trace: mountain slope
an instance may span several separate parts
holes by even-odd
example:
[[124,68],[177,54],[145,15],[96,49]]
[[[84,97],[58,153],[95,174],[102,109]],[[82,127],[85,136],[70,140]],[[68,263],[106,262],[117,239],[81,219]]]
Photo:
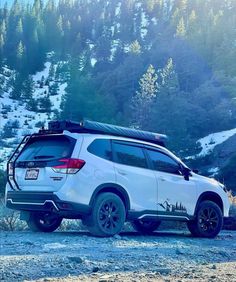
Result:
[[[58,90],[57,94],[49,97],[51,104],[51,112],[37,111],[33,111],[27,110],[27,103],[24,103],[20,100],[10,99],[11,87],[1,95],[0,106],[0,134],[2,136],[0,147],[0,169],[5,169],[6,161],[15,146],[19,143],[23,136],[37,131],[41,127],[47,124],[47,122],[55,117],[55,112],[60,112],[60,107],[61,101],[68,83],[59,80],[58,85]],[[43,77],[45,82],[48,80],[51,63],[46,61],[44,70],[33,75],[34,86],[33,93],[33,97],[36,103],[40,99],[49,95],[49,86],[54,83],[53,78],[47,85],[40,83]],[[5,77],[5,86],[10,79],[14,76],[14,72],[6,67],[5,66],[4,73],[0,75]],[[57,65],[54,66],[56,70]]]

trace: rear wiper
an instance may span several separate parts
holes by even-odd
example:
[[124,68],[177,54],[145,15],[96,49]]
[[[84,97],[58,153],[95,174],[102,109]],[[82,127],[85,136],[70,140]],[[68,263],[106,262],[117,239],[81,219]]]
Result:
[[34,159],[40,159],[49,158],[53,158],[56,156],[48,155],[37,155],[39,156],[35,156]]

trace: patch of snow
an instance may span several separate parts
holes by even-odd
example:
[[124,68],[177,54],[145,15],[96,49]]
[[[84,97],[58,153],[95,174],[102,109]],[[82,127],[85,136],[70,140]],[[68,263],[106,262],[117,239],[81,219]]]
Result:
[[118,46],[120,44],[120,40],[118,39],[114,40],[113,39],[111,46],[111,54],[110,59],[112,62],[113,59]]
[[115,16],[116,16],[120,15],[121,7],[121,3],[122,2],[118,3],[117,7],[115,9]]
[[50,100],[52,104],[52,110],[59,110],[60,108],[60,107],[62,100],[63,95],[65,94],[65,90],[67,86],[67,83],[64,83],[59,86],[59,88],[58,95],[54,95],[50,97]]
[[44,76],[44,78],[48,77],[49,73],[49,71],[51,64],[50,62],[46,62],[44,66],[45,66],[44,70],[40,72],[38,72],[34,75],[33,76],[33,80],[36,82],[41,80],[42,76]]
[[112,37],[114,36],[115,26],[111,26],[111,31],[112,35],[111,33]]
[[210,168],[208,171],[211,175],[212,176],[213,176],[218,173],[219,169],[218,167],[212,167],[214,168]]
[[147,34],[147,30],[148,32],[147,28],[149,24],[148,20],[146,16],[145,12],[142,12],[141,17],[141,36],[143,40],[144,38]]
[[236,134],[236,128],[233,129],[224,131],[210,134],[207,136],[198,140],[197,143],[200,143],[200,145],[202,149],[200,153],[199,152],[198,157],[202,157],[205,156],[211,152],[215,147],[215,146],[220,144],[224,142],[229,138]]
[[91,63],[92,67],[94,67],[97,61],[97,59],[93,58],[91,58]]
[[155,17],[154,16],[151,20],[154,25],[157,25],[157,18]]
[[94,48],[95,44],[91,43],[87,44],[89,45],[89,49],[92,50]]

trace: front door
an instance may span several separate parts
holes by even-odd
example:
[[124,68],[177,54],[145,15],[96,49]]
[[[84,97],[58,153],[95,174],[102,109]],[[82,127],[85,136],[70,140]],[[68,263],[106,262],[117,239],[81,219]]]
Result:
[[157,210],[159,215],[167,217],[171,217],[175,218],[177,217],[186,218],[190,215],[194,214],[195,205],[196,201],[196,184],[193,179],[185,180],[185,179],[181,172],[181,167],[177,160],[166,154],[160,151],[148,149],[147,150],[148,155],[157,180],[158,187],[157,190],[158,195],[157,196],[158,199],[156,205]]

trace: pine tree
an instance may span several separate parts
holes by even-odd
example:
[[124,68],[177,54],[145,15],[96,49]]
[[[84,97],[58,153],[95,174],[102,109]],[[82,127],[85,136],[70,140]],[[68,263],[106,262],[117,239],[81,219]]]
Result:
[[129,52],[135,55],[139,55],[141,52],[141,46],[137,40],[136,40],[130,44],[129,48]]
[[26,101],[32,100],[33,97],[34,83],[32,76],[28,76],[24,81],[23,83],[22,90],[21,98],[25,101],[28,102]]
[[17,73],[13,79],[14,80],[9,81],[10,84],[12,88],[12,90],[10,94],[10,98],[18,100],[21,98],[22,92],[22,87],[24,79],[24,78],[21,73]]
[[55,68],[53,64],[51,64],[49,69],[49,73],[48,80],[51,81],[54,79],[55,75]]
[[158,86],[157,82],[158,76],[156,72],[154,66],[150,65],[147,70],[147,71],[142,77],[139,82],[139,89],[136,93],[132,100],[131,108],[133,112],[133,125],[134,125],[139,128],[145,128],[147,125],[149,120],[150,112],[151,108],[150,108],[152,103],[156,97],[158,90]]
[[59,88],[59,86],[57,82],[54,82],[53,84],[49,86],[49,95],[53,96],[58,94]]
[[182,16],[177,26],[176,31],[176,37],[182,38],[185,37],[186,33],[185,25],[183,17]]
[[178,79],[174,66],[172,58],[169,58],[166,65],[162,70],[159,70],[159,76],[161,80],[160,85],[160,93],[170,94],[177,93],[179,90],[179,84]]
[[44,97],[39,99],[39,101],[40,111],[43,112],[50,113],[51,111],[52,103],[51,103],[49,95],[48,95]]
[[0,34],[0,68],[2,66],[4,57],[3,51],[4,49],[4,39],[3,34]]
[[17,50],[16,56],[19,61],[23,59],[25,49],[24,48],[22,41],[20,41],[18,45]]

